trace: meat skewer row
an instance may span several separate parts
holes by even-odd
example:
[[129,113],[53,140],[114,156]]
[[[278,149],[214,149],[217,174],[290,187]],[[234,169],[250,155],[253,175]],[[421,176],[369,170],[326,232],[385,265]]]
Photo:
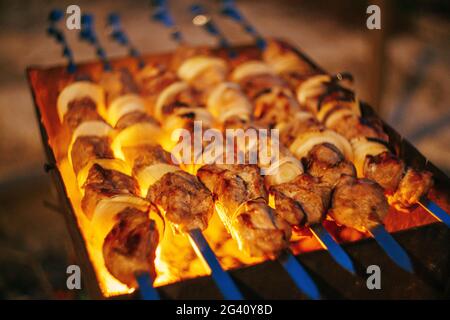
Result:
[[[362,119],[358,101],[354,97],[354,92],[337,84],[337,79],[324,74],[308,78],[297,87],[297,96],[301,105],[317,110],[317,118],[329,128],[339,132],[352,142],[355,155],[355,165],[359,177],[365,177],[373,180],[380,184],[389,195],[389,200],[398,210],[407,211],[425,197],[432,184],[431,172],[423,171],[418,171],[412,168],[407,168],[401,159],[391,152],[387,144],[388,137],[383,131],[381,125]],[[276,48],[282,46],[280,42],[272,41],[273,50],[264,57],[268,60],[278,60],[282,55],[276,53]],[[289,47],[284,50],[289,52]],[[297,59],[300,60],[297,54]]]
[[[125,162],[115,159],[111,148],[112,128],[105,122],[100,114],[104,112],[104,92],[101,87],[89,82],[84,81],[74,83],[68,86],[59,94],[57,103],[58,113],[61,122],[72,134],[72,141],[69,150],[69,158],[74,171],[78,176],[78,181],[83,195],[82,202],[82,210],[90,220],[93,232],[92,239],[94,249],[102,253],[106,268],[118,280],[130,287],[137,287],[136,274],[143,273],[149,273],[153,280],[156,275],[154,261],[156,248],[163,231],[162,225],[155,222],[160,218],[154,215],[155,211],[149,202],[139,197],[139,189],[136,180],[128,175]],[[80,172],[85,172],[82,178],[80,178]]]
[[[310,191],[309,189],[319,183],[314,178],[303,172],[303,168],[300,162],[294,158],[286,148],[281,148],[280,153],[276,152],[272,155],[273,164],[269,159],[262,161],[265,157],[261,157],[261,151],[265,154],[267,150],[278,147],[270,140],[265,143],[258,142],[258,165],[266,172],[265,179],[266,185],[270,187],[270,202],[274,203],[274,194],[277,194],[277,204],[284,203],[284,205],[276,207],[282,211],[283,218],[292,226],[296,227],[309,223],[305,217],[316,214],[316,220],[324,217],[329,201],[330,193],[327,188],[319,186]],[[225,82],[212,90],[207,103],[207,107],[216,118],[223,128],[234,127],[249,127],[252,119],[252,105],[237,83]],[[262,114],[267,110],[260,109],[260,114],[254,113],[259,120],[258,126],[266,122],[286,121],[283,117],[279,118],[280,115],[289,114],[284,111],[292,105],[296,111],[296,101],[289,95],[289,91],[281,85],[268,95],[261,99],[270,103],[271,97],[276,96],[279,103],[266,114]],[[323,227],[315,225],[313,233],[338,263],[351,272],[354,272],[353,264],[346,253]],[[272,75],[272,71],[263,64],[251,60],[231,76],[235,78],[245,78],[262,73],[262,79],[272,80],[275,85],[282,84]],[[277,191],[277,187],[284,189],[289,192],[282,193]],[[229,57],[234,58],[234,52],[230,52]],[[250,84],[247,89],[255,89]],[[266,121],[261,121],[262,115]],[[217,32],[212,35],[216,36]]]
[[[315,124],[316,128],[312,132],[308,129],[295,139],[289,149],[300,159],[306,162],[308,173],[319,178],[321,182],[332,188],[341,188],[345,185],[339,183],[344,175],[355,176],[355,170],[351,162],[353,158],[352,147],[344,137],[332,131],[321,128],[320,124]],[[277,77],[272,68],[262,62],[255,61],[238,66],[233,72],[232,79],[241,83],[248,88],[247,93],[255,105],[255,110],[265,109],[267,114],[278,114],[275,110],[281,106],[288,115],[290,119],[298,117],[302,118],[305,114],[297,112],[298,106],[289,97],[289,93],[278,94],[286,87],[281,78]],[[384,230],[383,234],[387,235],[381,223],[386,215],[388,208],[387,203],[383,195],[380,196],[379,191],[374,185],[362,180],[357,180],[363,189],[367,189],[367,193],[374,193],[373,205],[379,204],[379,210],[374,212],[365,207],[361,207],[360,210],[345,210],[335,198],[342,193],[334,191],[331,203],[333,207],[329,214],[339,223],[360,230],[368,231],[373,230]],[[402,250],[392,250],[394,241],[390,237],[390,248],[386,246],[386,242],[382,243],[389,254],[394,256],[394,260],[408,271],[412,270],[408,257]],[[264,123],[268,125],[274,125],[278,120],[281,125],[283,120],[271,117],[272,123]],[[350,218],[352,214],[359,219]],[[393,251],[397,251],[397,260]],[[279,88],[277,93],[273,88]],[[346,160],[342,159],[345,154]],[[262,106],[258,108],[258,103]]]
[[160,146],[158,142],[161,130],[156,120],[146,113],[144,102],[138,95],[126,95],[115,100],[108,111],[108,119],[118,132],[113,144],[116,156],[125,160],[132,168],[132,174],[140,184],[142,194],[161,211],[174,228],[179,232],[189,235],[195,245],[200,256],[208,265],[219,288],[227,299],[241,299],[242,296],[233,281],[226,272],[222,269],[200,231],[206,229],[214,209],[212,197],[208,189],[199,181],[197,177],[182,170],[172,161],[171,155]]

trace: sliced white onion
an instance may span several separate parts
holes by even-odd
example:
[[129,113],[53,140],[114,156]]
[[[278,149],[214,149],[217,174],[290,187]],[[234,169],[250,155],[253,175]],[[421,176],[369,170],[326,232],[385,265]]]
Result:
[[298,158],[300,159],[306,156],[308,153],[314,146],[325,143],[329,143],[335,146],[342,152],[346,159],[352,162],[353,160],[353,153],[351,145],[348,140],[339,134],[333,131],[329,130],[322,131],[317,131],[307,132],[298,136],[290,147],[290,151]]
[[120,119],[123,116],[129,113],[136,111],[141,111],[145,112],[145,104],[142,98],[135,94],[127,94],[117,98],[113,100],[109,107],[107,111],[108,120],[110,124],[114,127]]
[[299,65],[299,60],[297,56],[291,55],[284,55],[286,56],[281,56],[269,62],[269,63],[276,73],[280,74],[285,72],[294,71],[296,70]]
[[180,78],[188,82],[194,79],[198,75],[205,70],[209,68],[214,68],[225,75],[227,71],[227,67],[226,62],[222,59],[216,57],[202,56],[196,56],[186,60],[179,68],[177,73]]
[[121,159],[126,160],[122,151],[122,147],[129,147],[146,144],[150,144],[152,145],[159,144],[161,131],[159,127],[153,123],[147,122],[140,122],[132,125],[122,130],[117,134],[112,142],[111,147],[114,153],[115,157]]
[[243,79],[250,76],[254,76],[264,74],[275,74],[275,71],[269,65],[264,62],[255,60],[251,60],[240,65],[232,72],[231,79],[235,82],[239,82]]
[[77,139],[80,137],[88,136],[92,136],[101,137],[110,136],[113,132],[113,130],[111,126],[106,123],[102,121],[85,121],[87,122],[82,122],[75,130],[74,132],[73,132],[71,144],[72,143]]
[[68,106],[71,101],[82,98],[87,97],[91,98],[96,104],[97,110],[99,114],[104,115],[105,107],[105,95],[104,91],[102,87],[98,85],[88,81],[77,81],[65,87],[61,92],[58,97],[57,102],[57,110],[60,122],[63,122],[64,117],[68,110]]
[[82,194],[84,194],[84,190],[83,186],[87,179],[89,171],[94,164],[98,164],[103,168],[109,170],[113,170],[118,171],[127,175],[131,175],[131,169],[123,160],[119,159],[93,159],[86,164],[78,173],[77,178],[78,184]]
[[301,106],[305,106],[308,99],[316,96],[322,93],[323,89],[322,84],[331,80],[329,75],[322,74],[320,75],[313,76],[302,82],[297,89],[297,99]]
[[146,213],[149,207],[149,202],[141,198],[130,195],[118,195],[112,197],[100,200],[97,205],[94,211],[91,222],[92,231],[91,238],[96,249],[102,250],[103,243],[105,238],[117,222],[116,215],[123,211],[125,209],[130,207],[135,208]]
[[358,177],[364,177],[364,166],[367,156],[376,156],[384,152],[389,151],[387,147],[383,144],[375,141],[370,141],[363,137],[352,139],[351,144],[353,149],[354,157],[354,161],[355,167],[357,171]]
[[156,102],[155,106],[154,115],[156,119],[160,121],[164,120],[163,118],[162,109],[166,102],[168,100],[182,91],[183,91],[189,88],[189,86],[186,82],[182,81],[177,82],[173,83],[164,89],[159,95]]
[[145,196],[147,192],[149,187],[155,183],[166,174],[170,172],[180,171],[180,168],[173,165],[162,163],[157,164],[151,165],[144,168],[137,173],[136,177],[139,183],[141,189],[141,193]]
[[293,157],[283,157],[276,162],[271,165],[267,168],[262,169],[265,176],[265,180],[271,185],[276,185],[284,183],[291,181],[300,175],[304,172],[303,166],[300,161]]
[[[207,101],[207,110],[222,123],[232,116],[238,116],[242,119],[249,120],[252,106],[245,95],[241,92],[239,85],[234,83],[226,82],[216,86],[210,94]],[[225,97],[223,95],[233,95],[230,97]],[[224,105],[224,99],[225,98],[226,103]]]

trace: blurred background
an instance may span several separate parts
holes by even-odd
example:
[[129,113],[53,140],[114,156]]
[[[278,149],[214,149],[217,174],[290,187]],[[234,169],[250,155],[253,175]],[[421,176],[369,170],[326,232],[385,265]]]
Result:
[[[354,75],[360,98],[372,104],[384,120],[409,139],[421,152],[446,173],[450,174],[450,77],[450,27],[450,2],[446,0],[372,0],[308,1],[296,0],[237,0],[237,4],[244,14],[263,35],[281,37],[300,47],[321,66],[330,72],[349,71]],[[117,1],[84,1],[0,0],[0,272],[0,299],[23,299],[46,298],[53,299],[84,298],[83,290],[73,293],[66,290],[66,267],[74,261],[73,249],[62,216],[51,208],[55,197],[51,182],[43,170],[45,159],[31,95],[25,78],[25,68],[31,65],[48,66],[65,63],[59,46],[46,35],[48,12],[54,8],[65,9],[68,5],[78,4],[83,12],[95,13],[99,38],[110,56],[124,56],[125,50],[108,39],[105,24],[107,15],[113,11],[120,13],[123,25],[131,40],[144,53],[168,51],[175,48],[163,27],[151,21],[150,1],[127,0]],[[190,43],[215,45],[215,41],[192,25],[188,8],[195,0],[171,0],[170,5],[177,22]],[[237,26],[217,14],[220,1],[196,1],[206,6],[234,44],[248,43],[252,40]],[[78,34],[76,30],[65,32],[78,63],[95,59],[92,47],[78,41]],[[366,7],[375,3],[381,7],[382,30],[368,30],[366,26]]]

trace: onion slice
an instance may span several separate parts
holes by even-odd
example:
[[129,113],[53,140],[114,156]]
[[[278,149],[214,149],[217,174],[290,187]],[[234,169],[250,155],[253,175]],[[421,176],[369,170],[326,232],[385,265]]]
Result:
[[383,144],[375,141],[370,141],[363,137],[352,139],[351,144],[353,149],[354,155],[354,161],[355,167],[357,171],[358,177],[364,177],[364,167],[367,156],[376,156],[384,152],[389,151],[387,147]]
[[239,82],[243,79],[250,76],[254,76],[264,74],[275,74],[275,72],[271,66],[261,61],[251,60],[240,65],[233,71],[231,77],[232,81]]

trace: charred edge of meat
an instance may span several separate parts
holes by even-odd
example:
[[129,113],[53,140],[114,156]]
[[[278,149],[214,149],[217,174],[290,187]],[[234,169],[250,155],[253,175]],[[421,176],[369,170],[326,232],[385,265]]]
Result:
[[332,98],[334,99],[344,101],[355,101],[355,93],[351,90],[338,85],[336,84],[330,83],[326,85],[326,89],[324,93],[319,96],[317,104],[317,108],[319,111],[326,100],[326,99],[332,95],[336,95],[338,96]]
[[155,258],[155,251],[158,245],[159,235],[154,221],[148,218],[148,213],[140,211],[134,208],[128,207],[116,216],[117,222],[105,238],[103,245],[103,255],[106,267],[111,274],[120,281],[130,287],[137,287],[136,274],[148,272],[154,280],[156,274],[154,262]]
[[364,176],[367,178],[377,182],[385,189],[387,193],[392,193],[397,189],[400,182],[403,176],[405,168],[404,163],[400,159],[390,152],[384,152],[380,154],[375,156],[368,155],[366,159],[364,166]]

